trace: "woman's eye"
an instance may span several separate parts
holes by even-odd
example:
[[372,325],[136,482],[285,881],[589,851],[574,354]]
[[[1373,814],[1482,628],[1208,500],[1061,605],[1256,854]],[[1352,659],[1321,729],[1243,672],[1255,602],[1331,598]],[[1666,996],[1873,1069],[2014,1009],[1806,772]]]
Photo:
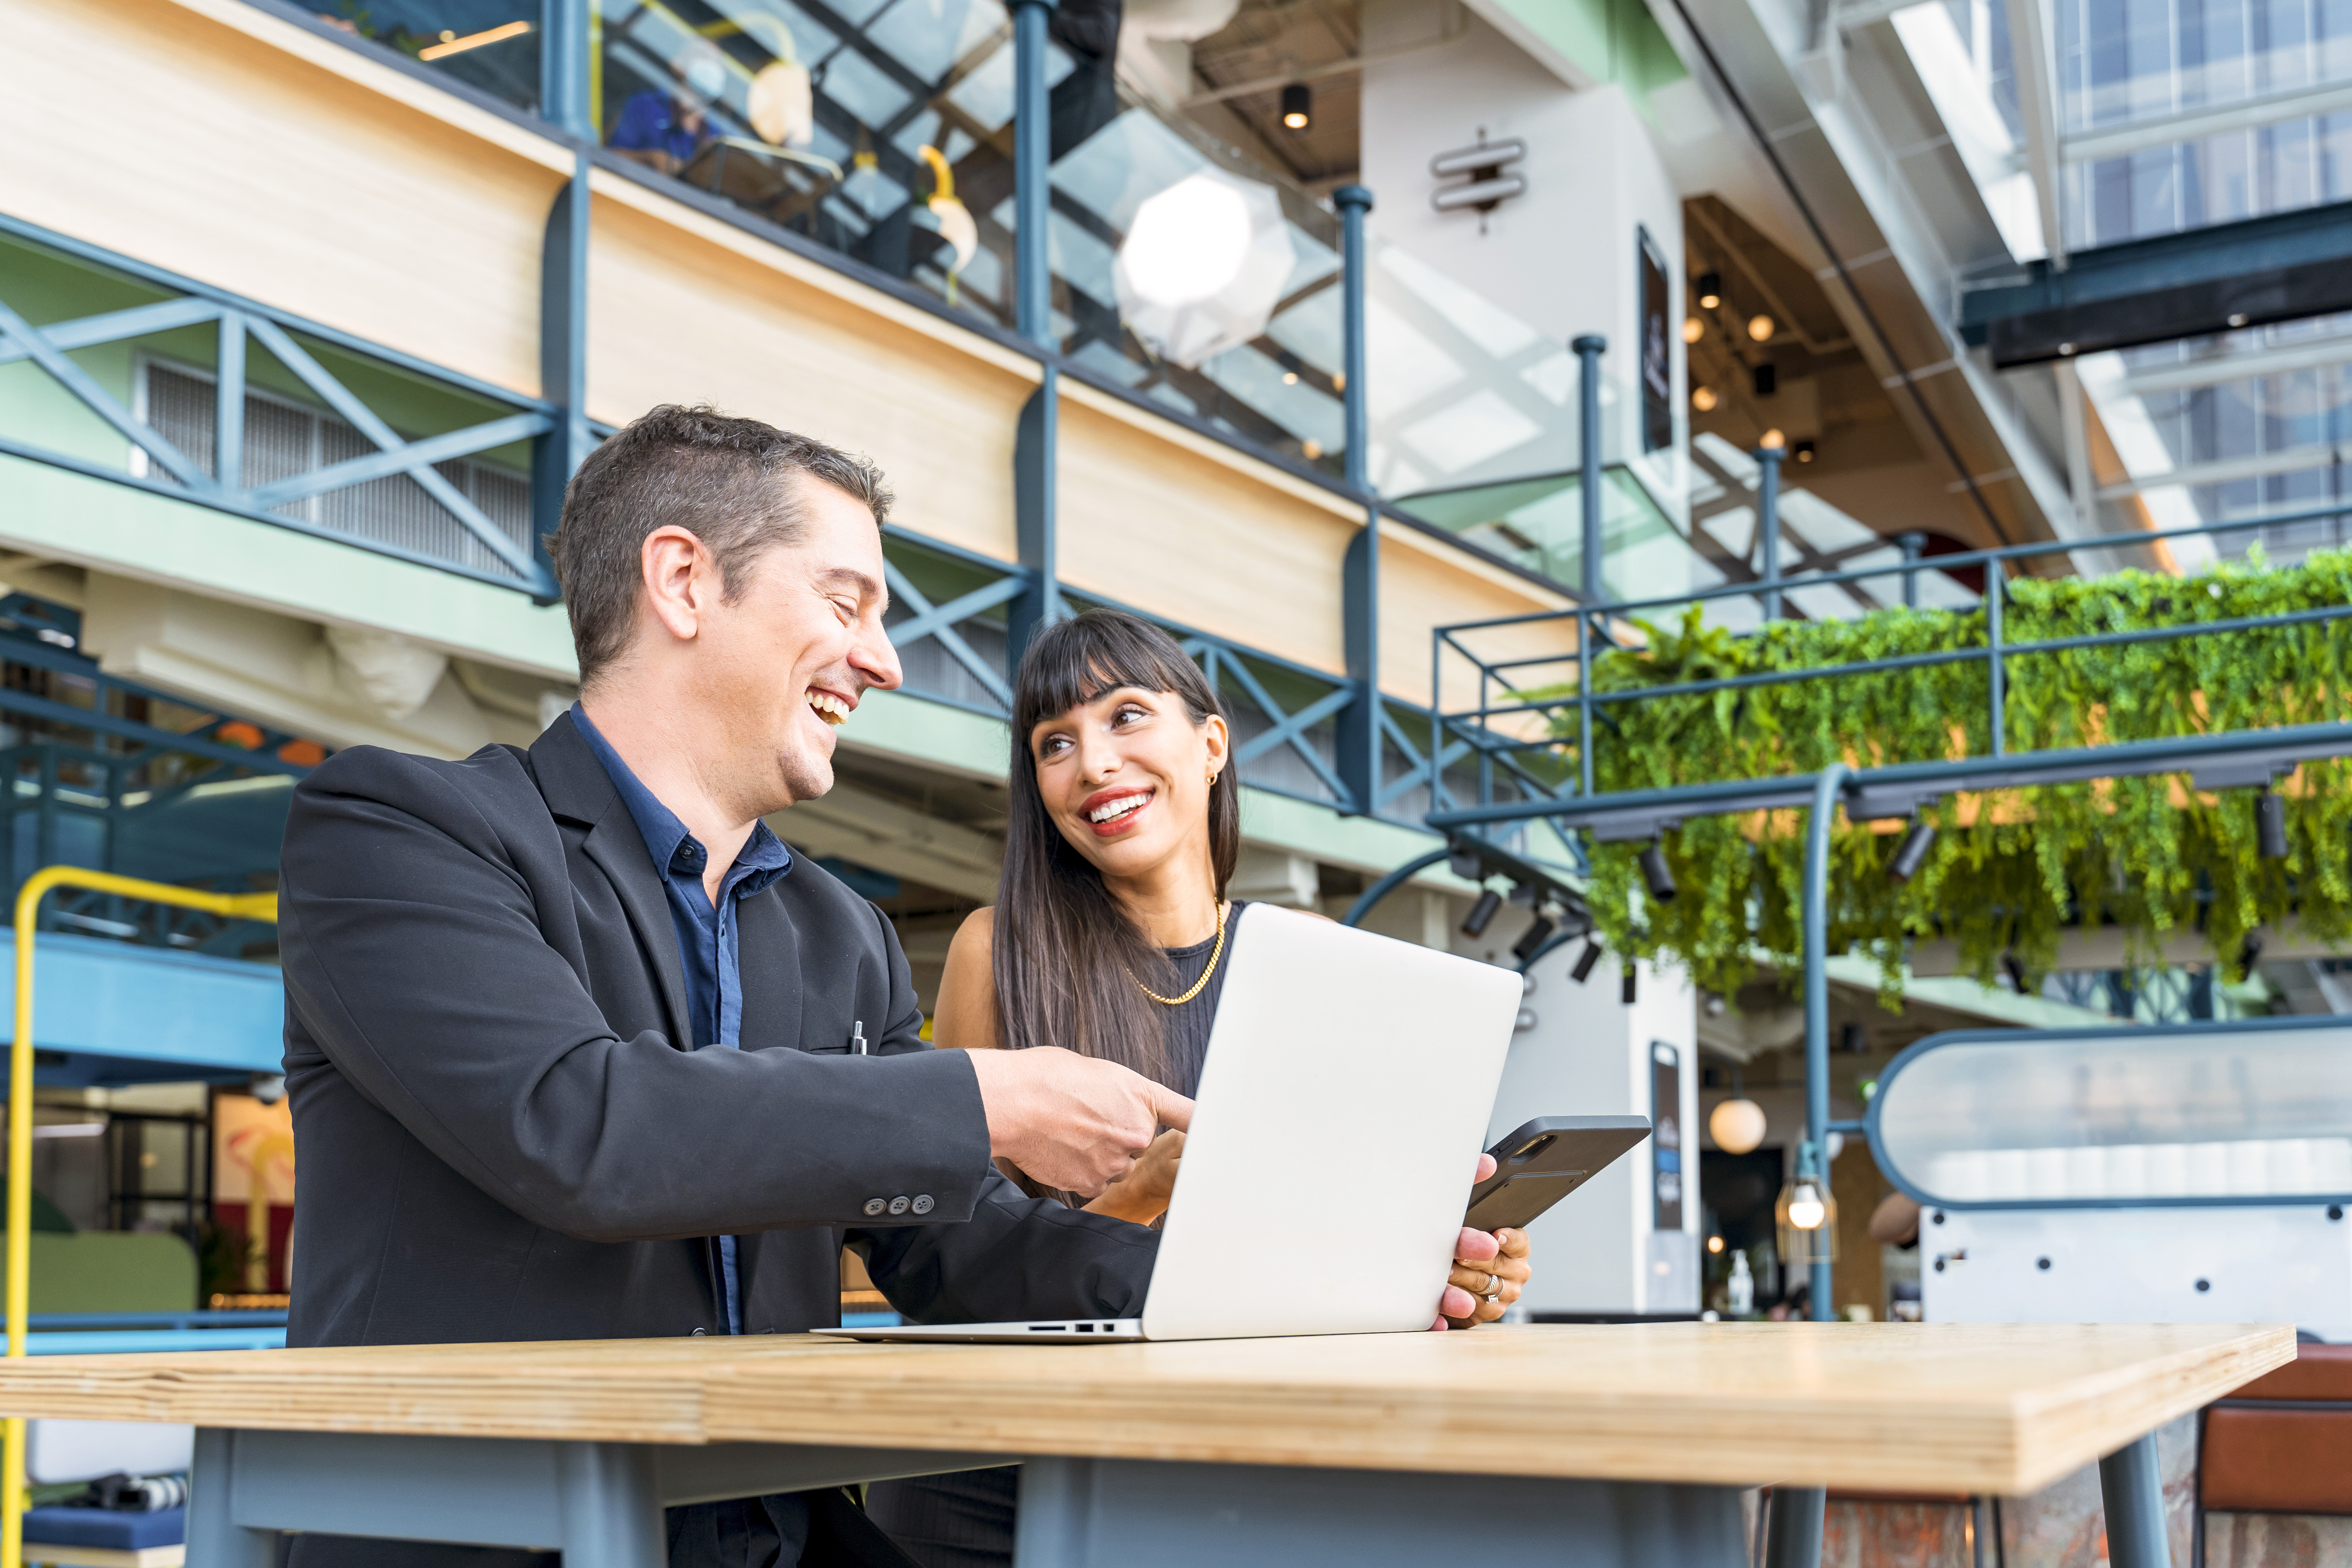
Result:
[[1057,736],[1047,739],[1040,745],[1039,753],[1041,760],[1049,759],[1068,749],[1069,742],[1066,737]]
[[1112,721],[1115,726],[1123,724],[1148,717],[1148,711],[1137,705],[1127,705],[1122,707],[1114,714]]

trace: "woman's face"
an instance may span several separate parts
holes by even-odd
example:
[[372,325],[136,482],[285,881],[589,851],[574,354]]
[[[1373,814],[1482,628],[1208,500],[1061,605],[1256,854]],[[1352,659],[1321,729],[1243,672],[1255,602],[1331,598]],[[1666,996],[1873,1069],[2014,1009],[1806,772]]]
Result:
[[1123,686],[1035,726],[1030,737],[1041,798],[1064,838],[1108,877],[1131,877],[1145,873],[1192,843],[1206,849],[1209,773],[1222,771],[1227,762],[1227,727],[1213,714],[1196,726],[1179,695]]

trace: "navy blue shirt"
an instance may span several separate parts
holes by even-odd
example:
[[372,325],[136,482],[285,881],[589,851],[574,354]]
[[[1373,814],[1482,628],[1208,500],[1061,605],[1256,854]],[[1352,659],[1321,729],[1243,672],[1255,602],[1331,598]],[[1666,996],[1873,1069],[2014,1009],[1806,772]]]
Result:
[[[759,823],[726,873],[715,905],[703,886],[709,853],[676,816],[647,789],[575,703],[571,711],[574,723],[602,763],[641,834],[655,867],[660,871],[684,969],[688,1022],[696,1036],[689,1047],[740,1047],[740,901],[764,889],[791,869],[791,853],[763,823]],[[737,1240],[732,1236],[719,1237],[729,1332],[742,1333]]]

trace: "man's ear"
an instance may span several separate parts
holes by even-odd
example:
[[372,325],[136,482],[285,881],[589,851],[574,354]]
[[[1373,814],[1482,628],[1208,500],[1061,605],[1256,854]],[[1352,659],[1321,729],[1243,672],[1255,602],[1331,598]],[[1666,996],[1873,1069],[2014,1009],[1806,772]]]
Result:
[[705,543],[690,531],[671,524],[652,531],[640,544],[641,584],[655,618],[674,639],[690,642],[698,633],[700,621],[717,596],[718,572],[715,561]]

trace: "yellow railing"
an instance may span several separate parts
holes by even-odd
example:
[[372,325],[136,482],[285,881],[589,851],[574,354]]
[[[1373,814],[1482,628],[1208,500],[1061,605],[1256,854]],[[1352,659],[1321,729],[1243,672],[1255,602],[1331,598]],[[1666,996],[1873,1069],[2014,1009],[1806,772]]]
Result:
[[[8,1097],[5,1302],[8,1358],[26,1356],[28,1324],[34,1068],[34,992],[36,925],[40,900],[58,887],[77,887],[141,900],[198,910],[229,918],[277,921],[278,896],[274,892],[236,895],[208,892],[74,867],[54,866],[37,871],[21,888],[15,909],[15,1016]],[[5,1422],[5,1445],[0,1445],[0,1568],[23,1568],[22,1519],[25,1502],[26,1422],[21,1416]]]

